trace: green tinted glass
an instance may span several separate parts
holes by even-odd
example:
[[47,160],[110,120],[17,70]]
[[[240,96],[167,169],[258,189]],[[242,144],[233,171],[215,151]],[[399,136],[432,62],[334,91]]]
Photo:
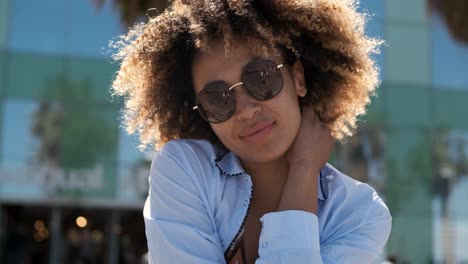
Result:
[[385,104],[388,118],[388,124],[392,126],[421,127],[427,127],[431,126],[432,122],[430,107],[431,95],[432,90],[425,86],[394,84],[388,84],[388,89],[386,89],[385,93],[387,97]]
[[67,72],[67,76],[73,85],[83,87],[76,91],[83,93],[81,97],[77,98],[72,98],[68,97],[66,98],[72,102],[90,102],[88,101],[103,103],[110,103],[111,99],[109,91],[114,74],[117,69],[117,64],[111,64],[105,60],[78,58],[70,59],[69,66],[69,71]]
[[430,60],[429,56],[430,51],[429,34],[429,26],[418,26],[410,27],[404,24],[387,24],[385,27],[385,39],[388,45],[385,49],[386,54],[385,69],[385,79],[392,82],[398,81],[419,84],[430,84],[431,80],[430,73]]
[[25,98],[51,100],[57,100],[62,97],[61,92],[63,90],[65,82],[65,57],[26,54],[12,53],[9,56],[7,84],[7,90],[6,95],[13,98]]
[[435,116],[433,117],[434,123],[437,127],[444,127],[464,129],[468,129],[467,105],[468,99],[468,92],[461,91],[439,90],[435,90],[434,95],[434,107],[435,105],[434,114]]
[[0,2],[0,51],[5,48],[6,48],[7,44],[7,36],[9,20],[9,0],[3,0],[1,1]]

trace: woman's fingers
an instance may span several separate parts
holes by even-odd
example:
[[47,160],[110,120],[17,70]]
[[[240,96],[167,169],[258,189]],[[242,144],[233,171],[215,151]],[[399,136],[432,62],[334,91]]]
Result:
[[319,120],[317,116],[311,107],[305,107],[302,114],[301,125],[295,140],[288,153],[288,160],[293,164],[297,162],[302,164],[309,163],[312,165],[322,167],[326,164],[333,149],[335,140],[332,136],[329,128]]

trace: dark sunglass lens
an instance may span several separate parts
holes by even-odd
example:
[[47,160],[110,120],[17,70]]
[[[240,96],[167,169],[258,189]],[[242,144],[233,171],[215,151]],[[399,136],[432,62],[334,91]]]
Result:
[[277,68],[277,64],[270,60],[260,60],[249,63],[242,74],[242,80],[248,92],[255,98],[262,101],[271,99],[275,96],[281,91],[283,84],[283,80],[281,71]]
[[222,122],[227,120],[234,114],[235,110],[235,102],[236,100],[234,92],[227,90],[227,85],[223,82],[216,82],[210,84],[205,88],[197,95],[198,107],[199,111],[203,118],[209,122],[216,123]]

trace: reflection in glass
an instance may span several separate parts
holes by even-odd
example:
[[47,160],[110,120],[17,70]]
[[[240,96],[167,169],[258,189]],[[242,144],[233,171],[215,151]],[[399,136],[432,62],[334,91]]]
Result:
[[69,31],[69,12],[70,8],[69,1],[55,0],[45,0],[41,1],[31,0],[24,0],[20,1],[10,1],[10,41],[9,47],[13,50],[18,51],[44,53],[64,54],[67,41],[67,35]]
[[9,1],[0,1],[0,51],[1,51],[6,47],[8,27],[9,13]]
[[61,120],[62,110],[58,104],[41,103],[36,101],[28,100],[7,100],[4,106],[4,114],[2,155],[3,159],[0,169],[0,178],[2,182],[0,186],[0,197],[11,198],[30,199],[36,197],[47,197],[54,193],[52,189],[57,176],[62,180],[64,176],[63,170],[59,170],[58,165],[60,158],[60,152]]
[[106,56],[106,52],[109,40],[119,35],[123,34],[125,29],[126,29],[120,21],[118,10],[115,9],[112,4],[113,1],[105,1],[100,8],[97,8],[93,0],[88,0],[84,1],[70,1],[71,22],[68,29],[70,33],[70,44],[69,51],[72,55],[83,56],[101,57]]
[[39,102],[38,109],[35,111],[32,122],[32,131],[35,137],[39,139],[40,145],[39,149],[37,151],[37,161],[48,166],[56,167],[59,166],[61,156],[63,128],[63,118],[64,112],[63,105],[59,103],[44,102]]
[[446,27],[438,16],[433,16],[432,23],[433,30],[432,31],[432,55],[434,63],[432,64],[433,70],[433,83],[436,88],[443,89],[461,89],[468,90],[468,45],[458,42],[451,37]]
[[36,139],[31,129],[31,125],[34,119],[34,115],[39,108],[38,102],[31,100],[14,100],[8,99],[3,103],[2,148],[2,158],[8,160],[6,164],[13,169],[18,169],[21,167],[34,161],[39,145],[39,140]]
[[119,129],[119,137],[118,160],[119,165],[118,172],[118,177],[119,181],[117,194],[119,199],[141,203],[145,200],[148,193],[148,175],[149,177],[151,163],[154,153],[155,152],[147,150],[144,152],[140,152],[137,147],[138,145],[137,137],[128,135],[121,129]]
[[[69,59],[67,74],[67,78],[73,83],[83,83],[85,80],[89,90],[89,94],[80,98],[74,98],[75,101],[85,104],[94,103],[105,103],[110,105],[112,101],[109,90],[111,85],[112,77],[116,69],[116,65],[113,65],[103,60],[77,58]],[[83,100],[81,102],[77,99]]]
[[7,60],[6,59],[6,54],[2,49],[0,45],[0,94],[5,94],[4,92],[6,89],[5,85],[6,67]]
[[438,263],[463,263],[468,262],[468,251],[465,249],[468,244],[468,208],[465,203],[468,199],[468,131],[458,130],[440,130],[437,134],[436,140],[433,148],[435,168],[433,178],[434,185],[433,208],[433,226],[434,230],[433,249],[434,260]]
[[86,198],[110,198],[114,191],[116,179],[115,170],[112,166],[115,162],[117,130],[116,115],[114,111],[82,104],[89,98],[90,90],[90,85],[88,80],[70,81],[60,74],[54,79],[48,81],[42,90],[45,95],[59,93],[61,101],[40,100],[42,101],[8,99],[4,105],[3,145],[2,150],[3,161],[0,176],[2,183],[0,187],[0,195],[11,198],[46,198],[59,196],[82,197],[86,193]]
[[62,91],[64,87],[62,82],[65,78],[64,74],[65,64],[65,58],[57,56],[36,55],[16,53],[9,53],[8,58],[8,63],[6,66],[6,84],[7,96],[11,98],[32,98],[38,100],[59,100],[62,95]]
[[363,127],[345,144],[337,145],[337,161],[336,165],[340,170],[340,168],[348,175],[359,181],[368,183],[370,185],[383,197],[385,196],[385,189],[386,171],[384,155],[385,138],[385,134],[381,127]]

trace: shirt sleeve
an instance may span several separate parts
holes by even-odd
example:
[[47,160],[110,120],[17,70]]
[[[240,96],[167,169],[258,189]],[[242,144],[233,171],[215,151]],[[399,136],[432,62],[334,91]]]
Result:
[[[391,225],[391,218],[388,210],[381,200],[374,206],[372,206],[368,216],[360,215],[364,220],[360,225],[347,227],[351,232],[334,234],[331,238],[321,245],[320,240],[318,219],[316,215],[308,212],[290,210],[265,214],[261,219],[263,226],[261,232],[259,243],[259,257],[255,264],[278,263],[284,264],[289,263],[322,263],[331,264],[338,263],[342,264],[367,263],[372,263],[381,253],[390,233]],[[343,215],[342,221],[346,226],[346,221]]]
[[[217,233],[213,225],[205,206],[205,198],[200,195],[199,187],[189,174],[197,172],[192,170],[191,164],[184,155],[183,151],[174,151],[174,146],[167,146],[157,153],[152,164],[149,182],[149,194],[146,201],[143,213],[149,253],[149,262],[158,264],[173,263],[225,263],[223,250]],[[177,160],[173,156],[177,154]]]

